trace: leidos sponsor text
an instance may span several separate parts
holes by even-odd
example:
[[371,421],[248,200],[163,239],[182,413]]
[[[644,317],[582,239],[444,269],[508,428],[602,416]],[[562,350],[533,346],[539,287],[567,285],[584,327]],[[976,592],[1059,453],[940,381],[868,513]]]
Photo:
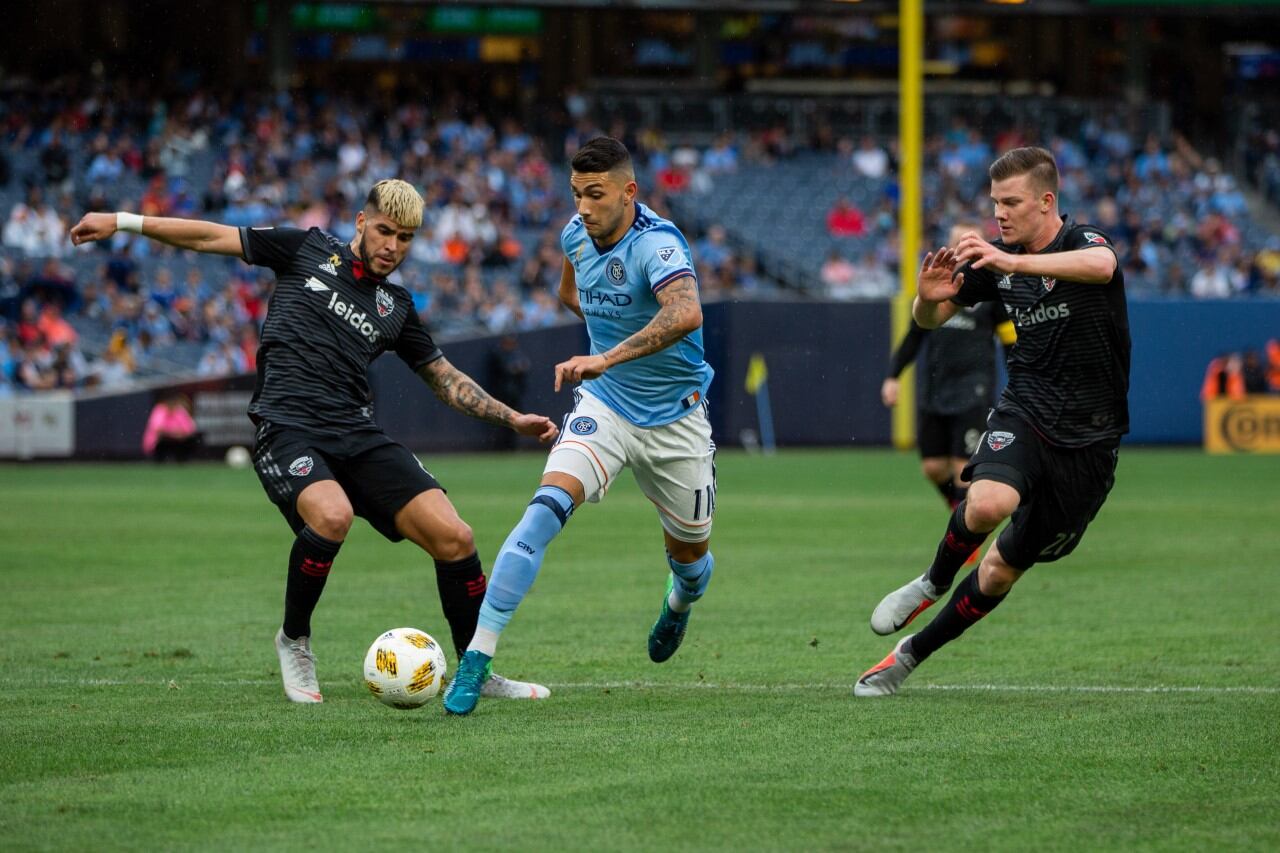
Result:
[[355,310],[355,306],[339,300],[338,295],[335,291],[329,300],[328,308],[348,323],[372,343],[377,343],[381,333],[366,319],[367,316],[365,312]]
[[1067,318],[1070,312],[1068,304],[1064,302],[1056,305],[1040,305],[1033,310],[1015,309],[1014,317],[1017,327],[1028,327],[1039,323]]

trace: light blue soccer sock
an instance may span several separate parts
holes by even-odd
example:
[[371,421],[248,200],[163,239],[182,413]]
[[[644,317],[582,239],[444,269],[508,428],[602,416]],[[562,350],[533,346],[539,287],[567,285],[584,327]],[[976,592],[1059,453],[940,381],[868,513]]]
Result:
[[688,611],[694,603],[702,597],[711,579],[714,566],[714,557],[710,551],[692,563],[680,563],[668,555],[668,562],[675,576],[675,580],[668,598],[668,607],[674,612],[680,613]]
[[485,597],[481,606],[477,631],[467,650],[477,650],[492,657],[495,653],[498,638],[536,578],[546,549],[563,527],[574,510],[574,500],[565,490],[554,486],[542,486],[537,490],[522,519],[511,532],[496,557]]

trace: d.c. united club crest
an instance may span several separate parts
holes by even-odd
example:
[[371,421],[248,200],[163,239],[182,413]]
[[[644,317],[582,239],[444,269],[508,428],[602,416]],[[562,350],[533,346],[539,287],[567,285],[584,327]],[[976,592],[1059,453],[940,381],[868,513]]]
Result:
[[296,477],[304,477],[311,473],[314,467],[314,462],[311,456],[306,455],[296,458],[289,466],[288,470],[290,474]]
[[1042,276],[1042,283],[1046,292],[1052,291],[1056,283],[1056,279],[1046,276]]
[[999,451],[1011,444],[1016,439],[1013,433],[1005,431],[992,431],[987,434],[987,444],[995,451]]
[[395,305],[393,297],[380,287],[376,289],[375,298],[377,311],[380,317],[387,317],[394,311]]

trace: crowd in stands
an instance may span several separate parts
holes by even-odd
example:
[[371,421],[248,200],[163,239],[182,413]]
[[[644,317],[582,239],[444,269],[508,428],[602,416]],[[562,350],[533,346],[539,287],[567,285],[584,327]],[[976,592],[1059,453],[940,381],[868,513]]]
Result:
[[[894,139],[842,137],[821,125],[809,139],[798,139],[782,125],[719,135],[703,147],[670,143],[663,132],[593,115],[589,99],[575,93],[565,102],[573,122],[554,144],[535,137],[511,117],[495,121],[454,95],[427,102],[387,97],[366,101],[326,91],[285,94],[194,92],[162,98],[141,83],[107,85],[68,79],[0,94],[0,342],[0,394],[23,389],[118,387],[138,377],[184,370],[210,376],[254,370],[258,331],[274,284],[271,274],[238,261],[179,252],[124,232],[99,244],[72,248],[66,232],[84,211],[129,210],[146,215],[202,218],[234,225],[286,224],[322,228],[348,240],[354,235],[354,215],[370,185],[385,177],[402,177],[423,190],[428,216],[399,275],[436,334],[504,333],[548,325],[566,317],[555,295],[561,272],[560,227],[573,212],[563,162],[582,143],[601,132],[621,137],[636,154],[645,202],[666,217],[678,200],[711,197],[721,183],[804,157],[858,185],[875,188],[860,203],[842,196],[814,215],[814,226],[828,240],[813,259],[821,294],[836,298],[883,298],[897,291],[897,151]],[[926,233],[937,236],[959,218],[990,222],[986,169],[995,155],[1019,144],[1047,144],[1059,159],[1063,210],[1107,230],[1120,250],[1131,290],[1210,298],[1280,293],[1280,239],[1254,224],[1232,176],[1178,137],[1139,136],[1119,120],[1083,121],[1072,135],[1036,140],[1015,129],[985,134],[961,118],[926,140]],[[680,223],[690,238],[704,299],[767,292],[788,281],[768,268],[768,246],[742,238],[728,210],[720,221]],[[783,218],[773,227],[809,229],[810,224]]]
[[[199,91],[178,97],[160,98],[141,85],[104,87],[63,80],[33,91],[10,91],[0,98],[0,215],[4,216],[0,270],[0,334],[7,355],[0,367],[0,391],[119,385],[162,364],[212,376],[254,369],[257,336],[273,283],[271,276],[235,260],[193,256],[124,232],[98,244],[73,249],[66,231],[86,211],[130,210],[144,215],[201,218],[239,226],[278,224],[322,228],[346,240],[354,237],[354,216],[370,186],[384,177],[403,177],[423,190],[427,218],[399,275],[436,334],[501,333],[544,326],[568,317],[555,296],[563,266],[558,233],[573,211],[562,158],[509,117],[495,123],[453,95],[432,102],[367,102],[330,93],[226,95]],[[724,244],[723,231],[698,242],[708,255],[699,268],[707,295],[760,283],[750,259]],[[643,199],[662,214],[668,214],[661,185]],[[571,152],[580,142],[571,131],[563,144]]]
[[1239,352],[1225,353],[1211,360],[1207,368],[1201,390],[1201,401],[1222,398],[1240,400],[1250,395],[1265,394],[1280,394],[1280,339],[1270,339],[1261,352],[1255,348],[1247,348]]

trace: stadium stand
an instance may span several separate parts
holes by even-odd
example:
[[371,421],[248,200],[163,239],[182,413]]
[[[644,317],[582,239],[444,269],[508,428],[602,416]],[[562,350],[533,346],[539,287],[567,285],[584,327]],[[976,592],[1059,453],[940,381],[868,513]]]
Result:
[[[678,220],[691,236],[706,298],[789,293],[840,299],[884,298],[896,291],[896,162],[892,104],[882,98],[835,101],[802,114],[786,99],[717,96],[696,109],[679,96],[578,97],[577,120],[560,139],[538,139],[512,118],[491,121],[460,98],[444,95],[432,112],[407,100],[364,105],[338,92],[311,91],[282,96],[201,91],[163,98],[136,81],[90,84],[71,78],[7,90],[0,98],[0,242],[1,394],[61,387],[114,387],[137,379],[184,374],[216,375],[251,370],[271,276],[231,259],[177,252],[122,233],[109,243],[73,249],[65,232],[84,210],[133,210],[148,215],[191,216],[240,225],[279,223],[321,227],[347,238],[364,189],[385,176],[403,176],[423,189],[429,217],[401,274],[421,313],[442,337],[538,328],[564,318],[553,294],[560,275],[559,227],[572,212],[561,155],[599,132],[618,134],[636,153],[647,203]],[[989,219],[985,167],[997,152],[1017,144],[1045,143],[1055,150],[1062,172],[1064,209],[1107,230],[1121,249],[1132,291],[1217,298],[1280,293],[1280,241],[1255,217],[1234,177],[1171,131],[1158,110],[1139,138],[1134,117],[1097,103],[1029,99],[932,103],[925,173],[928,233],[936,235],[960,216]],[[1248,176],[1280,199],[1280,161],[1264,145]]]

